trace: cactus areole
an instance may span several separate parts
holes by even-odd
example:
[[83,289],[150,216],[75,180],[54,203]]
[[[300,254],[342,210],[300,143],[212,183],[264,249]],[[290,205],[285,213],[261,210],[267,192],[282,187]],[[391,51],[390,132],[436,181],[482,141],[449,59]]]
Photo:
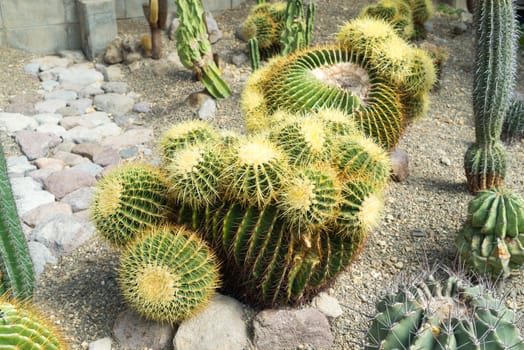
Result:
[[474,77],[473,100],[473,107],[475,122],[475,130],[476,142],[468,148],[465,157],[465,167],[468,189],[473,192],[502,185],[505,177],[506,169],[506,153],[500,142],[500,138],[503,122],[509,106],[510,97],[515,75],[516,48],[515,37],[516,23],[512,0],[479,0],[476,7],[476,43],[477,47],[476,60],[476,72]]

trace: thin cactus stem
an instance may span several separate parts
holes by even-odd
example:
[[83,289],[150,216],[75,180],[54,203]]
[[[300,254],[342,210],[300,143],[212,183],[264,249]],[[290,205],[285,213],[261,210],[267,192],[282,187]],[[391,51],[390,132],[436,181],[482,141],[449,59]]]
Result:
[[28,299],[32,298],[34,285],[34,277],[32,261],[18,215],[7,172],[7,166],[3,149],[0,143],[0,273],[0,295],[9,290],[14,297],[21,299]]
[[258,41],[256,37],[252,38],[248,41],[251,65],[253,71],[255,71],[259,68],[260,64],[260,53],[258,45]]
[[311,2],[307,4],[306,11],[306,25],[305,42],[305,46],[307,47],[311,45],[312,40],[312,36],[314,25],[314,18],[316,7],[315,3]]

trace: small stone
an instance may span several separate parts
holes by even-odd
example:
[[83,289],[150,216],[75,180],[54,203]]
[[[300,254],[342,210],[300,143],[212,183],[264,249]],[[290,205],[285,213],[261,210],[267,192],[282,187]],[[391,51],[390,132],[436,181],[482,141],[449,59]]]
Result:
[[69,107],[73,108],[82,114],[87,113],[93,109],[92,100],[89,98],[80,98],[80,99],[73,101],[69,102]]
[[74,100],[77,98],[77,94],[75,91],[69,90],[54,90],[54,91],[44,94],[44,99],[47,100],[52,100],[52,99],[68,101]]
[[18,198],[20,199],[15,200],[19,216],[22,216],[29,211],[43,204],[53,203],[55,200],[55,196],[49,192],[40,190],[41,191],[35,191],[27,192],[24,197]]
[[403,262],[400,261],[394,264],[395,269],[396,268],[399,269],[403,269],[404,267],[404,266]]
[[46,220],[38,224],[33,230],[30,235],[30,239],[42,243],[57,257],[64,255],[68,255],[77,248],[94,236],[95,230],[93,226],[80,221],[72,215],[61,214],[57,214],[50,217]]
[[216,112],[217,109],[215,100],[211,98],[205,101],[200,108],[197,113],[199,119],[206,121],[209,121],[214,119]]
[[71,61],[69,59],[56,56],[45,56],[35,60],[35,62],[39,62],[40,66],[39,67],[40,71],[46,71],[58,67],[65,68],[71,65]]
[[6,131],[7,133],[11,135],[18,131],[26,129],[34,130],[38,126],[38,122],[32,118],[18,113],[0,113],[0,130],[2,129]]
[[104,169],[104,168],[97,164],[89,162],[85,162],[85,163],[78,164],[72,167],[71,169],[79,170],[89,174],[95,178],[99,176]]
[[242,350],[248,347],[249,341],[247,326],[243,319],[244,315],[244,311],[241,304],[233,298],[216,294],[202,311],[189,319],[181,323],[173,340],[174,350]]
[[37,182],[30,177],[17,177],[10,179],[10,182],[14,198],[17,199],[25,197],[29,197],[33,192],[42,190],[42,185]]
[[50,148],[54,147],[61,143],[61,139],[53,134],[36,132],[32,131],[25,130],[21,130],[16,133],[15,138],[16,142],[18,143],[22,150],[29,160],[32,160],[46,156]]
[[4,109],[4,112],[9,113],[15,113],[24,115],[28,116],[36,114],[37,112],[35,109],[34,104],[28,103],[10,103],[12,104],[8,104]]
[[105,167],[111,165],[115,165],[119,163],[120,161],[120,157],[117,151],[114,149],[110,147],[105,147],[99,152],[94,154],[93,157],[93,162],[103,167]]
[[39,133],[46,134],[55,135],[59,137],[64,137],[67,131],[62,126],[54,124],[41,124],[34,130]]
[[44,169],[48,168],[53,170],[55,171],[59,171],[64,169],[66,165],[64,161],[59,159],[43,157],[44,158],[39,158],[34,161],[34,163],[38,168],[39,169]]
[[95,127],[102,125],[111,123],[111,120],[106,112],[94,112],[86,114],[85,114],[80,117],[85,119],[89,121],[92,126]]
[[100,134],[94,133],[91,129],[81,126],[77,126],[71,129],[70,129],[63,135],[63,139],[67,141],[72,141],[75,143],[93,143],[100,142],[102,138]]
[[89,85],[81,89],[78,93],[79,98],[91,98],[97,95],[104,94],[104,92],[101,88],[101,84],[99,83],[96,83]]
[[79,117],[74,116],[70,117],[65,117],[58,123],[67,130],[68,130],[72,129],[76,127],[93,128],[94,126],[92,122],[88,120],[84,117]]
[[94,191],[94,187],[83,187],[68,194],[62,198],[61,202],[65,203],[70,205],[73,213],[84,210],[88,209],[90,206],[92,198]]
[[86,68],[85,66],[77,64],[79,65],[74,65],[58,74],[58,81],[63,84],[66,83],[72,83],[81,86],[86,86],[97,82],[101,82],[105,79],[102,74],[93,68]]
[[329,318],[335,318],[340,316],[344,313],[337,299],[331,296],[324,292],[320,292],[312,301],[312,306],[321,312]]
[[25,72],[35,76],[37,76],[40,70],[40,63],[38,62],[31,62],[25,65],[24,66],[24,70]]
[[409,158],[407,152],[402,149],[396,148],[389,153],[392,169],[392,174],[391,176],[394,181],[399,182],[404,181],[409,175]]
[[220,30],[216,21],[213,17],[212,13],[208,11],[205,11],[206,26],[209,34],[208,38],[211,44],[213,44],[219,41],[223,36],[222,32]]
[[59,109],[65,107],[67,105],[66,101],[62,100],[54,99],[49,99],[51,100],[47,100],[39,102],[35,104],[35,110],[39,113],[54,113]]
[[62,115],[64,117],[77,116],[80,114],[81,114],[76,108],[69,106],[65,106],[67,107],[63,107],[55,111],[55,113]]
[[7,168],[9,178],[10,177],[24,177],[27,173],[36,169],[36,166],[30,163],[26,156],[12,156],[6,158]]
[[60,84],[55,80],[47,80],[42,82],[41,81],[40,87],[45,91],[50,91],[52,90]]
[[40,169],[33,171],[27,174],[32,178],[32,179],[39,183],[43,185],[44,182],[46,178],[54,172],[57,170],[55,170],[50,168],[46,168],[44,169]]
[[329,348],[333,343],[334,338],[331,332],[329,323],[326,317],[320,311],[313,309],[302,309],[298,310],[265,310],[256,315],[253,321],[254,331],[254,345],[260,350],[271,350],[285,348],[295,348],[301,344],[309,344],[318,347],[324,347]]
[[231,57],[232,62],[235,66],[239,67],[246,63],[248,60],[248,58],[246,54],[242,53],[235,55]]
[[94,100],[94,104],[96,108],[116,116],[124,115],[132,109],[134,105],[134,100],[127,96],[119,94],[111,93],[95,96]]
[[72,210],[70,204],[59,202],[52,202],[50,203],[43,204],[27,212],[23,215],[21,217],[24,223],[25,223],[31,227],[34,227],[41,222],[45,220],[49,217],[58,214],[63,214],[72,215]]
[[190,94],[186,100],[189,106],[190,107],[196,110],[200,109],[205,102],[211,99],[212,99],[212,97],[206,93],[202,92],[195,92]]
[[53,113],[44,113],[40,114],[37,114],[32,116],[40,125],[45,124],[57,124],[62,120],[63,116],[59,114]]
[[116,136],[109,137],[103,140],[102,143],[104,145],[110,146],[115,149],[120,149],[124,147],[127,147],[149,142],[152,140],[153,134],[153,130],[150,128],[138,128],[129,130],[120,135]]
[[58,77],[60,73],[66,70],[66,68],[60,67],[56,67],[45,71],[41,71],[38,75],[39,79],[42,81],[46,81],[51,80],[55,81],[58,80]]
[[132,111],[136,113],[149,113],[151,108],[150,107],[150,103],[145,101],[141,101],[143,102],[136,103],[133,107]]
[[115,339],[121,347],[132,349],[165,350],[170,349],[174,333],[173,327],[168,324],[162,324],[157,322],[146,320],[139,315],[134,311],[129,309],[122,312],[116,318],[113,328],[113,334]]
[[413,237],[419,238],[422,237],[426,237],[426,234],[424,232],[417,230],[414,231],[412,231],[411,234]]
[[56,196],[56,198],[61,199],[66,195],[82,187],[95,186],[97,183],[95,178],[89,174],[78,170],[70,169],[66,169],[61,171],[55,172],[48,177],[44,183],[46,191],[47,190]]
[[58,262],[56,258],[50,250],[43,244],[39,242],[35,241],[28,241],[27,245],[33,264],[33,270],[36,278],[38,279],[43,272],[47,264],[56,265]]
[[83,157],[85,157],[92,161],[95,154],[102,152],[104,150],[104,146],[102,146],[96,143],[82,143],[76,145],[71,149],[71,153],[77,154]]
[[126,128],[130,126],[143,124],[143,122],[141,121],[139,116],[132,114],[126,114],[128,115],[121,116],[117,116],[113,119],[116,124],[122,128]]
[[108,66],[97,65],[97,69],[102,73],[104,77],[104,81],[108,82],[115,81],[121,81],[125,78],[123,74],[119,64]]
[[138,153],[138,147],[134,146],[133,146],[126,148],[119,151],[119,156],[123,159],[127,159],[136,157]]
[[106,138],[107,137],[120,135],[122,133],[122,129],[115,123],[111,122],[106,124],[98,126],[92,129],[93,133],[98,135],[102,138]]
[[81,163],[90,162],[90,160],[86,158],[79,155],[64,151],[58,151],[52,156],[55,158],[59,159],[63,161],[69,166],[74,166]]
[[141,53],[137,52],[132,52],[125,54],[124,61],[125,64],[130,65],[139,61],[143,58],[142,57]]
[[450,166],[451,164],[451,163],[450,159],[445,156],[444,156],[440,158],[440,163],[446,166]]
[[184,67],[184,66],[180,60],[179,56],[177,51],[175,50],[168,54],[168,55],[166,58],[166,59],[170,64],[173,67],[177,69],[183,69]]
[[107,337],[105,338],[99,339],[90,343],[88,349],[89,350],[111,350],[112,346],[112,342],[111,338]]
[[103,83],[101,87],[104,92],[107,93],[125,94],[127,91],[127,87],[128,89],[127,83],[123,82],[119,82],[109,81],[111,82],[107,82]]
[[121,39],[118,38],[109,43],[104,54],[103,59],[106,64],[110,65],[119,63],[123,61],[123,58],[121,48]]
[[463,22],[456,22],[458,23],[453,23],[451,26],[451,30],[453,34],[458,35],[460,35],[466,32],[468,28],[466,24]]

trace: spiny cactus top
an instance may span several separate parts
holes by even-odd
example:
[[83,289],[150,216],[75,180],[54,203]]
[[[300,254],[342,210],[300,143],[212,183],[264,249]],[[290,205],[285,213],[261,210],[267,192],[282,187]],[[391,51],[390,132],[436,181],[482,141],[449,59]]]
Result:
[[473,286],[453,275],[445,280],[439,280],[430,275],[407,285],[400,286],[396,293],[388,294],[376,304],[377,313],[368,332],[366,350],[379,349],[385,350],[406,349],[426,350],[431,349],[467,350],[488,349],[524,349],[524,342],[515,323],[515,314],[505,306],[505,301],[495,299],[491,292],[479,285]]
[[65,350],[70,349],[62,339],[58,331],[52,327],[49,321],[47,321],[28,305],[21,304],[8,300],[0,296],[0,348],[8,350],[30,349],[49,350]]
[[208,301],[219,285],[216,259],[209,249],[193,232],[184,229],[165,226],[153,229],[140,237],[123,253],[120,264],[118,281],[125,300],[139,313],[148,319],[170,323],[179,322],[190,317],[200,310]]
[[509,190],[486,190],[478,193],[475,199],[470,202],[468,209],[468,219],[456,238],[457,246],[460,254],[470,268],[478,272],[488,274],[491,278],[508,277],[512,269],[517,269],[524,264],[524,201],[520,195]]

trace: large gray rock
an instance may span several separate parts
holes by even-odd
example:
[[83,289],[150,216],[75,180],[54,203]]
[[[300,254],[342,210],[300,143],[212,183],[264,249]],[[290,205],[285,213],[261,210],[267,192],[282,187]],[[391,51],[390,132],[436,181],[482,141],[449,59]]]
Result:
[[88,209],[90,207],[94,191],[94,187],[83,187],[70,193],[63,197],[61,201],[62,202],[70,205],[73,212],[76,212]]
[[254,345],[260,350],[275,350],[289,348],[295,348],[301,345],[307,344],[312,346],[329,348],[332,344],[334,339],[326,316],[319,311],[314,309],[301,309],[299,310],[265,310],[259,313],[253,321],[254,333]]
[[55,171],[59,171],[64,169],[66,165],[66,163],[62,160],[55,158],[49,158],[45,157],[43,158],[39,158],[34,161],[34,164],[40,169],[52,169]]
[[26,156],[29,160],[32,160],[46,156],[51,148],[55,147],[63,141],[57,136],[49,133],[45,133],[37,132],[26,130],[20,130],[15,135],[15,139],[21,148],[22,151]]
[[12,190],[14,198],[17,199],[29,196],[31,194],[35,191],[42,191],[42,185],[30,177],[18,177],[10,179],[10,181]]
[[53,124],[40,124],[35,130],[36,132],[41,133],[54,135],[60,137],[61,137],[65,136],[66,132],[65,128],[59,125]]
[[127,83],[123,82],[116,82],[112,81],[110,82],[106,82],[102,84],[101,88],[107,93],[125,94],[127,91],[127,87],[128,89]]
[[78,164],[91,162],[90,161],[90,160],[86,158],[79,155],[64,151],[57,151],[53,156],[53,157],[61,160],[66,164],[69,166],[74,166]]
[[32,118],[18,113],[0,113],[0,129],[5,131],[11,135],[18,131],[26,129],[34,130],[38,126],[38,122]]
[[91,129],[81,126],[76,126],[71,129],[67,130],[63,137],[67,141],[72,141],[75,143],[85,143],[87,142],[92,143],[96,143],[102,141],[102,135],[95,133]]
[[72,167],[72,169],[80,170],[89,174],[92,176],[97,177],[101,174],[104,169],[102,166],[90,162],[86,162],[84,163],[78,164]]
[[114,116],[121,116],[126,114],[131,111],[134,105],[134,101],[131,97],[124,95],[112,93],[106,93],[108,94],[99,95],[95,96],[93,105],[94,104],[96,108],[111,114]]
[[57,259],[49,249],[43,244],[39,242],[35,241],[29,241],[27,244],[28,248],[33,264],[33,270],[36,278],[38,278],[44,270],[47,264],[55,265],[58,263]]
[[152,140],[153,134],[153,130],[150,128],[138,128],[129,130],[120,135],[116,136],[108,137],[102,141],[102,144],[113,147],[115,149],[120,149],[125,147],[132,146],[148,142]]
[[86,86],[95,83],[99,82],[103,82],[104,78],[102,74],[93,68],[88,68],[84,65],[74,65],[62,71],[58,74],[58,81],[63,84],[65,83],[69,83],[82,86]]
[[41,191],[35,191],[29,192],[25,195],[15,200],[17,208],[18,214],[22,216],[29,211],[43,204],[53,203],[55,200],[55,196],[51,193],[47,191],[39,190]]
[[36,169],[36,166],[30,163],[26,156],[12,156],[6,158],[7,168],[9,178],[10,177],[22,177],[26,175],[26,173],[30,172]]
[[65,90],[59,89],[61,90],[55,90],[51,92],[49,92],[44,95],[44,99],[47,100],[52,100],[52,99],[68,101],[75,100],[77,97],[77,92],[72,90]]
[[41,243],[48,247],[53,254],[57,257],[69,254],[88,240],[94,236],[95,230],[93,226],[80,221],[74,215],[57,214],[38,224],[33,230],[30,235],[30,239]]
[[40,169],[33,171],[29,172],[27,175],[32,178],[39,183],[43,185],[46,178],[54,172],[58,171],[51,168],[43,168],[45,169]]
[[73,169],[66,169],[61,171],[55,172],[48,176],[44,182],[45,188],[59,199],[72,192],[83,187],[96,186],[97,183],[95,178],[89,174],[79,170]]
[[66,129],[67,130],[74,129],[72,128],[79,127],[90,128],[94,127],[93,123],[85,118],[78,116],[72,116],[68,117],[64,117],[60,122],[60,125]]
[[40,125],[45,124],[58,124],[61,120],[63,117],[62,115],[55,113],[40,113],[42,114],[37,114],[32,116]]
[[247,326],[244,320],[244,312],[242,306],[239,302],[232,298],[218,294],[216,294],[205,308],[200,312],[180,325],[173,341],[174,350],[243,350],[249,345],[249,338],[247,330]]
[[129,349],[136,349],[163,350],[171,350],[174,331],[173,327],[168,324],[162,324],[157,322],[146,320],[132,310],[128,309],[119,314],[113,327],[113,334],[116,341],[123,347]]
[[93,112],[91,113],[84,114],[80,117],[82,118],[89,121],[89,123],[93,125],[93,127],[95,127],[111,123],[112,122],[107,113],[103,112]]
[[67,102],[63,100],[51,99],[39,102],[35,104],[35,110],[39,113],[54,113],[61,108],[66,107],[67,103]]
[[72,215],[72,210],[70,205],[66,203],[58,202],[53,202],[45,204],[41,205],[27,212],[21,216],[22,221],[31,227],[34,227],[43,221],[54,215],[61,214]]

